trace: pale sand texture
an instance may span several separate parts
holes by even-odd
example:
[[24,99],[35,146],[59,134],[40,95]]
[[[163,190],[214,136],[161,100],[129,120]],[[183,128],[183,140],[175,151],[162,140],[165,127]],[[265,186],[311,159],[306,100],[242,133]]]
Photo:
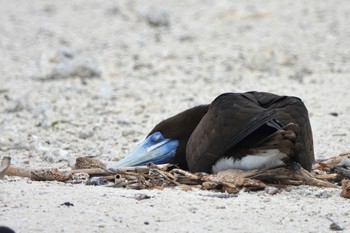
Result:
[[[350,140],[350,72],[350,3],[346,1],[117,1],[12,1],[0,0],[0,156],[11,156],[15,165],[29,168],[46,167],[68,168],[78,156],[92,155],[104,161],[119,159],[141,140],[157,122],[187,108],[212,101],[220,93],[231,91],[237,92],[253,90],[273,92],[279,94],[300,96],[308,107],[314,134],[316,158],[327,158],[349,150]],[[339,197],[340,190],[299,187],[273,196],[263,193],[240,193],[238,197],[224,199],[206,196],[212,192],[196,191],[186,192],[175,189],[166,189],[162,191],[138,191],[78,185],[66,185],[54,182],[31,182],[25,179],[8,178],[0,182],[0,223],[12,227],[18,232],[258,232],[329,232],[330,218],[346,227],[344,232],[350,232],[350,201]],[[40,81],[36,78],[41,75],[37,65],[41,56],[64,48],[70,48],[82,55],[96,60],[102,72],[102,77],[83,81],[78,78]],[[156,27],[149,24],[147,18],[159,15],[165,25]],[[140,201],[130,198],[139,193],[149,194],[153,198]],[[59,206],[66,201],[73,203],[73,207]]]

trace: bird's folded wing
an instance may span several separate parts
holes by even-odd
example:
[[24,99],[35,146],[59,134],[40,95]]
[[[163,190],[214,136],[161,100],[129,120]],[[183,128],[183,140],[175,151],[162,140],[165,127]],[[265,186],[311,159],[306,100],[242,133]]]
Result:
[[[224,156],[230,151],[239,143],[241,142],[262,126],[266,125],[277,130],[281,127],[289,123],[294,123],[306,125],[306,129],[302,138],[296,141],[300,144],[298,150],[303,152],[299,156],[308,158],[296,158],[308,168],[310,162],[313,158],[313,151],[311,146],[312,156],[305,155],[310,152],[310,148],[306,148],[308,152],[303,151],[303,147],[306,143],[305,138],[311,134],[306,108],[298,98],[281,96],[267,93],[255,92],[249,93],[227,93],[219,96],[212,102],[207,113],[202,119],[192,134],[188,142],[186,150],[187,160],[190,170],[194,172],[199,171],[203,171],[210,172],[213,164],[220,158]],[[267,135],[260,135],[259,140]]]

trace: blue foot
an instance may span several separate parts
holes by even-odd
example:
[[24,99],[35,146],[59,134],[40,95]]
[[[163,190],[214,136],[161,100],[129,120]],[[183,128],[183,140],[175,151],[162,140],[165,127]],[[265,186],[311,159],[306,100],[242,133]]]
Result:
[[157,164],[161,164],[169,162],[174,156],[177,148],[179,144],[178,140],[170,139],[166,139],[161,133],[157,131],[149,136],[131,152],[124,157],[124,158],[117,162],[109,165],[108,168],[110,170],[115,171],[119,168],[124,167],[128,167],[145,165],[150,162]]

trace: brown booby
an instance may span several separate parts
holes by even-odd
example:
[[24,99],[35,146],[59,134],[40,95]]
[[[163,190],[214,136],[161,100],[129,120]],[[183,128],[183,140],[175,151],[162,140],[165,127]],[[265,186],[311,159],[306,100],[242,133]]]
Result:
[[110,170],[116,170],[120,167],[143,165],[152,162],[156,164],[169,163],[177,164],[180,168],[194,172],[201,172],[214,173],[228,169],[241,169],[246,170],[278,167],[291,162],[297,162],[305,169],[310,171],[314,160],[313,141],[311,128],[307,110],[300,98],[289,96],[284,96],[263,92],[248,92],[244,93],[225,93],[218,96],[210,105],[201,105],[184,111],[157,124],[151,131],[143,142],[133,151],[120,161],[109,166]]

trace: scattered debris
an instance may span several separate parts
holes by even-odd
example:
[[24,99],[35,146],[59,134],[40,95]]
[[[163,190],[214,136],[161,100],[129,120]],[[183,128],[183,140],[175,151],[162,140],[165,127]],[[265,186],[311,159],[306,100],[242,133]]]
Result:
[[[337,184],[342,180],[343,189],[341,195],[343,198],[350,198],[350,181],[348,177],[350,170],[346,165],[349,153],[343,153],[341,155],[322,162],[318,162],[311,173],[305,170],[298,163],[292,163],[285,166],[270,169],[252,170],[228,170],[220,172],[217,174],[193,173],[180,169],[173,165],[169,164],[156,165],[151,162],[145,166],[127,167],[118,168],[116,171],[109,171],[103,163],[98,160],[88,157],[80,157],[76,159],[76,163],[74,169],[68,170],[59,170],[54,168],[44,169],[28,169],[11,166],[7,162],[7,167],[5,172],[3,162],[11,158],[5,157],[2,161],[2,165],[0,171],[1,175],[28,177],[32,180],[43,181],[51,181],[53,180],[70,183],[84,183],[88,185],[95,185],[111,187],[117,187],[133,189],[160,189],[177,186],[182,190],[189,190],[196,188],[225,192],[225,196],[216,196],[220,198],[232,197],[227,195],[237,194],[240,190],[251,191],[265,190],[265,192],[272,195],[278,193],[280,189],[289,185],[295,186],[302,185],[306,185],[318,187],[338,187]],[[327,198],[331,196],[331,192],[327,190],[321,189],[315,196],[319,198]],[[137,198],[148,198],[141,196]]]
[[[317,179],[321,172],[325,173],[333,171],[328,166],[324,165],[323,169],[318,168],[315,175],[303,169],[299,164],[293,163],[286,166],[271,169],[251,170],[246,171],[242,170],[226,170],[217,174],[195,173],[191,173],[178,168],[170,164],[156,165],[151,163],[146,166],[126,167],[120,168],[113,172],[106,169],[105,165],[98,160],[88,157],[81,157],[76,159],[75,168],[70,170],[46,169],[28,169],[9,166],[5,174],[15,176],[21,176],[28,177],[32,180],[53,180],[70,183],[84,183],[88,185],[100,185],[110,187],[117,187],[133,189],[160,189],[177,186],[182,190],[190,190],[193,188],[199,188],[205,190],[221,191],[227,194],[236,194],[242,189],[250,191],[264,190],[270,194],[275,194],[280,190],[276,187],[284,187],[288,185],[307,185],[319,187],[337,187],[337,185],[330,182],[323,175],[323,179]],[[331,194],[321,190],[319,194],[319,198],[326,198]],[[329,161],[342,161],[338,157]],[[334,181],[332,176],[330,181]]]

